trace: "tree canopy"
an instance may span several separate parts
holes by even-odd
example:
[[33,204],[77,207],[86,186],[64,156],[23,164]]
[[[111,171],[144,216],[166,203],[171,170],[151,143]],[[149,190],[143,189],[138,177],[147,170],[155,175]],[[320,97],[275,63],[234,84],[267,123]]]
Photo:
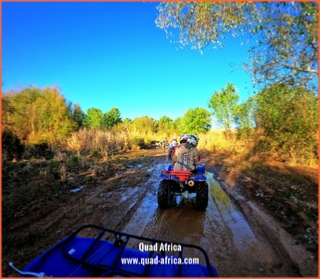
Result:
[[27,143],[39,143],[44,142],[51,143],[65,138],[67,134],[77,128],[77,124],[74,120],[73,112],[70,109],[72,103],[68,103],[57,87],[52,88],[48,87],[42,89],[35,87],[28,87],[18,91],[12,90],[5,94],[2,99],[3,110],[2,113],[5,128],[15,134],[21,140]]
[[256,126],[262,128],[264,137],[263,141],[263,145],[266,150],[275,150],[280,151],[286,157],[290,156],[294,157],[299,153],[299,157],[304,156],[308,156],[313,157],[317,150],[318,118],[318,96],[302,86],[292,87],[280,84],[266,88],[257,94],[254,98],[254,110]]
[[236,114],[237,107],[237,103],[239,99],[239,96],[237,92],[236,88],[232,83],[228,83],[225,88],[222,88],[221,91],[215,91],[211,97],[208,104],[209,108],[213,110],[212,114],[217,120],[218,124],[223,125],[221,126],[226,130],[227,136],[230,132],[232,123],[234,122],[234,118]]
[[103,120],[103,114],[101,110],[102,109],[95,108],[91,108],[87,110],[85,117],[85,122],[86,126],[93,128],[100,128]]
[[157,122],[153,118],[146,116],[141,116],[143,117],[138,117],[133,120],[132,123],[132,128],[134,132],[138,132],[142,134],[145,133],[153,133],[157,131]]
[[188,110],[181,119],[179,123],[178,130],[181,134],[196,134],[200,132],[206,132],[210,129],[211,125],[211,119],[210,115],[211,115],[209,111],[203,108],[199,107],[196,107],[198,108]]
[[318,66],[318,2],[228,2],[220,1],[218,2],[163,2],[159,4],[156,25],[165,31],[167,35],[173,38],[178,34],[178,40],[182,46],[191,43],[193,49],[202,50],[210,44],[221,47],[226,43],[228,36],[241,36],[245,40],[251,39],[254,43],[250,51],[251,63],[244,66],[252,73],[253,78],[256,83],[270,84],[279,83],[288,83],[292,85],[301,84],[307,84],[312,85],[317,84]]
[[121,118],[121,114],[118,108],[113,107],[103,115],[102,124],[101,123],[102,128],[109,129],[116,125],[122,121]]

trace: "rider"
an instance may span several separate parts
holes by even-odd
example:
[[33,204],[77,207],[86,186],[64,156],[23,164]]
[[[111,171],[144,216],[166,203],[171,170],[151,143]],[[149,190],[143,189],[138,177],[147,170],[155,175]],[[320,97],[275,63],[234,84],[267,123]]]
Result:
[[180,141],[179,139],[180,144],[172,150],[171,154],[171,158],[172,158],[178,148],[179,148],[186,143],[188,139],[188,135],[187,134],[183,134],[182,136],[181,134]]
[[168,140],[166,137],[162,143],[162,147],[166,148],[167,147],[169,143],[168,144]]
[[194,173],[198,172],[197,171],[196,164],[197,166],[198,158],[198,151],[196,147],[197,147],[199,139],[197,135],[189,135],[189,136],[186,143],[179,148],[177,149],[172,158],[172,159],[174,163],[174,170],[188,170]]
[[171,154],[174,149],[178,146],[177,138],[178,137],[174,136],[168,147],[168,159],[171,159]]

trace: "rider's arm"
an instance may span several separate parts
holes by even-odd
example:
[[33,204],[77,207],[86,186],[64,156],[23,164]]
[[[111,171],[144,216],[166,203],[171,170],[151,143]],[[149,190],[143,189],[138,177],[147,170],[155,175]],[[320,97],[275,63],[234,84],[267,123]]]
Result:
[[193,153],[192,160],[195,167],[199,161],[199,156],[200,156],[197,149],[195,148]]
[[176,147],[172,152],[172,156],[171,159],[172,157],[172,162],[175,163],[177,162],[177,157],[178,155],[176,151]]

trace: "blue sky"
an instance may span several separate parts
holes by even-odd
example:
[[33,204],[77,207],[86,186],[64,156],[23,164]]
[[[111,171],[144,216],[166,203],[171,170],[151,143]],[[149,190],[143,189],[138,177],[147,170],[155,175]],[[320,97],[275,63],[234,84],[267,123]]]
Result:
[[146,115],[158,120],[162,116],[166,115],[173,119],[183,116],[188,109],[202,107],[210,110],[207,104],[214,91],[219,91],[230,81],[237,87],[242,101],[246,100],[253,92],[250,76],[240,66],[248,56],[248,45],[240,45],[241,40],[232,38],[224,49],[205,49],[203,54],[186,46],[182,49],[176,44],[167,39],[164,31],[156,27],[155,21],[157,14],[156,7],[159,3],[127,2],[112,3],[68,2],[32,2],[4,2],[2,6],[2,90],[19,89],[32,85],[37,87],[58,86],[68,101],[79,104],[84,112],[93,107],[106,112],[115,106],[120,110],[122,118],[134,118]]

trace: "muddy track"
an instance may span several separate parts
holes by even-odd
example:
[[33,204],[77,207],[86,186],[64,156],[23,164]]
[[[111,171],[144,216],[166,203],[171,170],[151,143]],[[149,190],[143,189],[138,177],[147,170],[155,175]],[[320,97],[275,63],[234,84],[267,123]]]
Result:
[[[211,262],[216,268],[220,277],[316,277],[318,273],[318,267],[310,252],[306,251],[302,245],[297,245],[290,235],[269,215],[253,202],[245,199],[240,190],[235,187],[229,192],[228,186],[215,180],[213,173],[206,173],[209,186],[209,197],[208,206],[205,211],[199,211],[194,208],[194,195],[187,200],[176,197],[175,203],[169,209],[159,209],[157,201],[157,191],[160,180],[158,176],[167,167],[168,163],[163,153],[155,156],[153,161],[121,171],[114,177],[108,179],[98,187],[84,189],[72,195],[68,203],[58,207],[42,219],[29,224],[29,233],[44,232],[44,228],[49,228],[52,233],[45,242],[37,242],[37,247],[32,246],[33,250],[28,246],[23,247],[26,251],[30,250],[18,264],[23,266],[41,252],[78,227],[85,224],[94,224],[136,235],[164,240],[170,242],[181,242],[200,246],[206,250]],[[201,258],[197,251],[187,251],[185,256]],[[18,230],[25,221],[12,228],[12,232]],[[12,277],[17,275],[9,271],[3,275]],[[137,248],[138,243],[132,245]]]
[[[205,248],[213,265],[217,268],[220,276],[225,277],[254,277],[258,276],[283,277],[317,276],[317,268],[309,257],[309,253],[299,246],[294,244],[294,240],[272,218],[268,216],[252,203],[244,200],[240,193],[226,194],[226,185],[219,185],[214,179],[213,174],[207,173],[210,190],[209,204],[206,211],[197,211],[194,207],[194,198],[184,201],[177,197],[176,202],[171,208],[165,209],[158,208],[157,201],[157,189],[159,182],[158,174],[167,167],[167,162],[164,156],[162,160],[150,169],[151,176],[146,182],[139,186],[139,190],[127,188],[122,194],[122,198],[127,197],[127,201],[112,209],[113,214],[120,210],[116,215],[117,222],[110,222],[110,218],[105,218],[102,223],[118,230],[151,238],[161,239],[172,242],[181,242],[198,245]],[[198,256],[192,254],[188,256]]]

